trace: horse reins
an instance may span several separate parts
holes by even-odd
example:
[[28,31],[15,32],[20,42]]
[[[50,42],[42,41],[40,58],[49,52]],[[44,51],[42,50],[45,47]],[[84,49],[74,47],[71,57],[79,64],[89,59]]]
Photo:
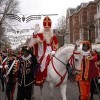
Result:
[[81,53],[77,53],[73,51],[73,53],[70,57],[67,62],[67,64],[62,61],[59,59],[54,55],[53,54],[52,60],[51,58],[53,68],[60,78],[61,80],[56,86],[62,85],[61,84],[65,78],[65,77],[67,73],[67,69],[64,75],[63,76],[58,72],[54,66],[53,61],[53,57],[57,59],[59,61],[64,65],[67,67],[69,63],[69,60],[70,62],[71,60],[70,65],[74,66],[74,70],[75,69],[74,58],[74,54],[79,54]]
[[[65,78],[65,77],[67,73],[67,69],[64,75],[63,76],[58,72],[54,66],[53,62],[53,58],[51,59],[53,68],[60,78],[61,81],[56,85],[56,87],[60,85],[61,85],[61,84]],[[67,67],[69,63],[70,59],[72,61],[74,58],[74,54],[72,54],[67,63],[66,65],[63,61],[62,61],[59,59],[54,55],[52,56],[55,58]]]
[[54,55],[52,56],[57,59],[59,61],[66,66],[67,66],[68,62],[67,63],[67,64],[62,61],[59,59]]
[[73,53],[69,59],[68,58],[67,64],[62,61],[59,59],[54,55],[52,56],[54,57],[63,64],[67,67],[67,66],[69,63],[70,60],[71,62],[70,64],[72,65],[72,61],[74,66],[75,66],[74,61],[74,54],[81,54],[79,53],[73,52]]
[[[58,72],[54,66],[53,62],[53,58],[51,59],[52,65],[54,70],[60,78],[61,81],[56,85],[55,84],[56,87],[61,85],[61,84],[65,78],[65,77],[67,73],[67,70],[63,76]],[[67,65],[65,63],[62,64]]]

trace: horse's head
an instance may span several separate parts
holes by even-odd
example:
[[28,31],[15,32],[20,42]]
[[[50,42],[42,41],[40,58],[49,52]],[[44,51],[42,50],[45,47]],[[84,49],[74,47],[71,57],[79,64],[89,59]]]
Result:
[[82,56],[81,53],[76,51],[76,52],[73,53],[74,57],[74,67],[76,71],[80,71],[81,69]]
[[78,46],[74,45],[76,46],[72,49],[69,50],[72,50],[69,56],[69,60],[68,61],[70,65],[74,71],[80,71],[81,70],[81,66],[82,56],[80,46]]
[[74,45],[68,44],[66,45],[65,45],[60,49],[58,51],[55,56],[59,58],[59,59],[65,63],[68,62],[66,63],[70,63],[69,64],[73,69],[80,70],[81,66],[82,55],[81,55],[80,51],[80,47]]
[[74,67],[77,73],[78,72],[81,70],[81,64],[83,56],[82,53],[83,49],[82,51],[82,44],[77,44],[76,46],[75,44],[74,53],[73,51],[74,59],[74,66],[76,67]]

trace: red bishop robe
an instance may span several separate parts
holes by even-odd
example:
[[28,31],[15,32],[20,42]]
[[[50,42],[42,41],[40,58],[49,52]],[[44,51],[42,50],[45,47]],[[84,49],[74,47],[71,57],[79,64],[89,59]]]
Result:
[[44,82],[46,78],[47,74],[47,67],[49,63],[50,59],[50,56],[48,55],[51,51],[55,50],[53,51],[56,51],[58,47],[58,41],[56,36],[54,35],[52,36],[49,44],[47,43],[43,34],[44,33],[39,33],[35,35],[33,35],[34,40],[36,39],[40,39],[39,40],[38,42],[34,41],[33,43],[34,43],[34,51],[33,49],[35,56],[36,54],[37,60],[38,58],[38,62],[39,62],[41,67],[36,77],[36,79],[35,84],[38,85],[42,85]]
[[58,41],[56,36],[54,35],[52,36],[49,44],[48,45],[44,37],[43,33],[39,33],[35,35],[33,35],[33,38],[36,38],[34,39],[39,38],[40,40],[40,42],[35,44],[34,47],[34,53],[37,57],[40,56],[38,60],[40,63],[41,63],[46,52],[47,46],[51,46],[51,51],[54,51],[52,50],[56,51],[58,47]]

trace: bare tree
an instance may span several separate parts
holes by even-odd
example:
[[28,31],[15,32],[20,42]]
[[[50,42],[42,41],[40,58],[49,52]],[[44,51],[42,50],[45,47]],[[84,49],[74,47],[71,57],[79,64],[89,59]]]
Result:
[[[9,21],[7,20],[11,18],[7,16],[10,14],[17,14],[19,11],[19,7],[18,9],[19,3],[19,1],[17,0],[0,0],[0,40],[1,41],[2,40],[2,36],[4,33],[6,27],[12,28],[11,27]],[[2,44],[1,42],[0,42],[0,48]],[[7,39],[5,43],[9,42],[7,41]],[[5,45],[8,46],[10,45]],[[7,24],[8,22],[9,24]]]
[[10,15],[8,14],[15,14],[19,12],[18,5],[19,5],[19,1],[17,0],[0,0],[0,35],[2,35],[4,30],[3,31],[3,27],[6,26],[4,24],[8,23],[6,22],[6,18],[10,18],[6,16]]
[[1,4],[1,10],[2,8],[1,13],[3,15],[0,21],[1,22],[3,22],[5,19],[8,13],[9,14],[15,14],[19,12],[18,8],[19,2],[18,0],[3,0]]
[[56,28],[60,34],[65,35],[66,33],[66,18],[63,16],[58,19],[58,23]]

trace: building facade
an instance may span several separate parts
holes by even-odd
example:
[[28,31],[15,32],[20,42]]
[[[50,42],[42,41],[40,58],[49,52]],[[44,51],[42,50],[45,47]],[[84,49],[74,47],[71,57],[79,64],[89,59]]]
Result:
[[100,43],[100,0],[95,0],[97,4],[97,12],[94,17],[95,21],[95,36],[96,40],[95,41],[96,43]]
[[68,11],[67,9],[67,14],[65,15],[67,15],[66,20],[67,26],[66,24],[67,28],[66,30],[68,31],[68,32],[70,36],[70,43],[75,43],[80,40],[90,40],[91,42],[95,42],[95,24],[94,15],[96,14],[97,10],[97,5],[96,1],[91,1],[88,3],[83,3],[78,6],[74,9],[73,14],[72,12],[69,16]]
[[76,9],[70,8],[68,10],[67,8],[66,21],[66,33],[69,38],[68,44],[69,43],[73,43],[73,33],[72,20],[72,16],[71,16],[75,10]]

